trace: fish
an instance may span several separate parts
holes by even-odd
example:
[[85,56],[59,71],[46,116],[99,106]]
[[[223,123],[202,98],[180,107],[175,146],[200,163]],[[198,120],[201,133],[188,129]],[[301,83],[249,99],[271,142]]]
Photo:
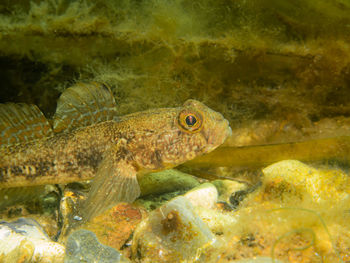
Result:
[[48,120],[36,105],[7,103],[0,105],[0,189],[16,187],[24,187],[49,184],[67,184],[72,182],[92,180],[90,190],[79,212],[81,217],[87,221],[120,202],[132,202],[141,194],[137,178],[147,173],[171,168],[209,152],[221,145],[232,132],[228,121],[222,115],[196,100],[186,100],[181,107],[151,109],[122,116],[118,116],[114,97],[110,87],[103,83],[91,82],[79,82],[64,91],[58,99],[56,111],[52,119]]

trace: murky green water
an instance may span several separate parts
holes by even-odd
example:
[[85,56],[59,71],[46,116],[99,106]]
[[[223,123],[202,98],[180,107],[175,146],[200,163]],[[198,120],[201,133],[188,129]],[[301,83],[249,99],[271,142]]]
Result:
[[[215,208],[205,209],[195,208],[193,212],[201,218],[221,245],[219,247],[201,244],[192,260],[219,262],[232,262],[236,259],[258,256],[267,256],[287,262],[325,262],[348,261],[350,241],[348,225],[349,187],[347,180],[349,164],[348,138],[350,127],[349,83],[350,55],[350,4],[344,0],[330,1],[277,1],[273,0],[235,1],[154,1],[64,1],[18,1],[0,3],[0,102],[22,102],[36,104],[49,119],[55,111],[57,99],[63,90],[77,81],[95,81],[107,83],[115,96],[119,115],[150,108],[179,106],[188,98],[198,99],[225,116],[230,122],[232,134],[223,147],[209,155],[184,165],[181,169],[206,178],[237,180],[245,186],[219,192]],[[3,219],[15,219],[19,216],[35,217],[53,239],[62,225],[58,201],[64,192],[63,186],[32,200],[13,204],[16,194],[0,194]],[[127,233],[115,242],[118,228],[96,234],[101,242],[117,249],[136,262],[149,262],[153,260],[141,255],[152,255],[151,242],[137,247],[129,237],[141,220],[138,216]],[[311,179],[307,172],[301,174],[299,165],[279,170],[277,178],[269,180],[261,169],[272,163],[287,159],[297,159],[313,166],[307,169],[318,176],[305,188],[302,183]],[[172,197],[174,193],[160,194],[155,180],[155,196],[149,196],[152,187],[147,190],[148,200],[154,199],[157,206]],[[100,219],[90,230],[97,232],[102,221],[115,220],[120,223],[128,221],[115,211],[111,218]],[[237,207],[233,208],[229,196],[241,196],[237,191],[245,191]],[[85,188],[78,183],[65,192],[73,196]],[[140,204],[137,208],[144,212],[144,219],[149,212],[143,211],[151,206]],[[283,177],[291,170],[298,182]],[[262,184],[252,192],[247,190],[258,182]],[[163,224],[175,223],[165,215]],[[322,196],[323,202],[313,200],[314,195]],[[0,262],[9,253],[0,251]],[[155,233],[146,232],[147,241]],[[159,249],[165,253],[171,258],[171,251]],[[287,210],[271,212],[274,208],[282,208]],[[149,224],[138,228],[149,230]],[[131,245],[137,252],[131,256]],[[214,216],[225,218],[215,221]],[[336,172],[325,175],[327,170]]]

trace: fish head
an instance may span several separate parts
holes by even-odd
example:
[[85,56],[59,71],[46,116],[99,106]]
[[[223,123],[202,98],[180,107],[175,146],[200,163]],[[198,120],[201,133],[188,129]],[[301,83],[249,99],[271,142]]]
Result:
[[222,114],[211,109],[201,102],[192,99],[186,101],[178,111],[177,115],[174,119],[174,129],[177,130],[178,143],[180,145],[180,151],[181,153],[177,160],[172,161],[182,163],[190,160],[200,155],[210,152],[222,144],[232,133],[228,120],[225,119]]
[[199,101],[193,100],[187,100],[182,107],[174,108],[164,108],[148,111],[141,114],[144,117],[138,118],[138,126],[141,127],[138,134],[137,145],[134,145],[134,159],[139,167],[153,171],[174,167],[187,161],[191,160],[200,155],[210,152],[222,144],[232,133],[229,123],[221,114],[211,109]]

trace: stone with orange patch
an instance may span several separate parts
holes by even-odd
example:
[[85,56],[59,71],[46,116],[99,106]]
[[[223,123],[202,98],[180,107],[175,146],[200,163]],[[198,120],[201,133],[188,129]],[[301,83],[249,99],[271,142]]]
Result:
[[98,216],[84,226],[84,228],[89,230],[95,233],[101,243],[112,247],[116,249],[120,250],[124,244],[128,241],[130,237],[137,225],[142,219],[146,212],[143,210],[131,204],[121,203],[116,206],[108,210],[102,214]]

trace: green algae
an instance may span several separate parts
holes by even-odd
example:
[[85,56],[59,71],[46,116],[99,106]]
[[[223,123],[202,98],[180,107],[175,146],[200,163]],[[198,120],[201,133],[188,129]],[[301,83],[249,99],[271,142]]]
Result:
[[[325,117],[350,114],[347,85],[349,78],[348,70],[350,61],[348,40],[349,26],[349,4],[345,1],[278,1],[272,0],[256,1],[190,1],[186,0],[168,1],[67,1],[63,0],[45,1],[11,1],[0,5],[0,43],[1,57],[20,65],[26,60],[33,65],[42,64],[45,70],[33,73],[24,68],[15,69],[22,75],[8,79],[3,86],[15,87],[18,94],[23,91],[35,93],[32,97],[22,96],[16,100],[29,100],[42,107],[49,113],[54,111],[48,100],[54,102],[60,91],[71,83],[72,79],[91,79],[110,83],[116,95],[120,114],[154,107],[178,105],[188,98],[196,98],[223,113],[235,125],[254,119],[288,119],[300,128]],[[38,73],[37,77],[30,85],[25,79]],[[42,96],[43,90],[52,96]],[[5,93],[1,101],[15,100],[5,98]],[[5,63],[1,68],[10,71]],[[302,109],[296,114],[294,108]],[[16,81],[21,80],[20,86]]]
[[180,195],[182,195],[186,193],[186,191],[185,190],[181,190],[179,191],[170,192],[168,193],[164,193],[160,195],[150,195],[142,197],[136,200],[135,202],[140,205],[144,207],[147,211],[151,211],[161,206],[165,203],[174,198]]
[[[298,233],[309,233],[311,237],[311,239],[310,243],[302,247],[298,248],[292,248],[292,250],[300,251],[305,250],[310,247],[315,245],[316,239],[316,235],[312,228],[298,228],[286,233],[279,237],[278,238],[273,245],[271,249],[271,254],[272,262],[274,263],[275,261],[275,248],[276,246],[280,241],[288,236]],[[293,211],[310,213],[313,216],[317,217],[326,233],[327,233],[329,240],[331,241],[332,247],[335,253],[339,260],[339,262],[343,262],[336,248],[335,244],[324,220],[320,214],[316,211],[311,210],[307,209],[299,208],[287,207],[283,207],[285,208],[279,208],[270,210],[270,212],[276,212],[285,210],[286,211]]]

